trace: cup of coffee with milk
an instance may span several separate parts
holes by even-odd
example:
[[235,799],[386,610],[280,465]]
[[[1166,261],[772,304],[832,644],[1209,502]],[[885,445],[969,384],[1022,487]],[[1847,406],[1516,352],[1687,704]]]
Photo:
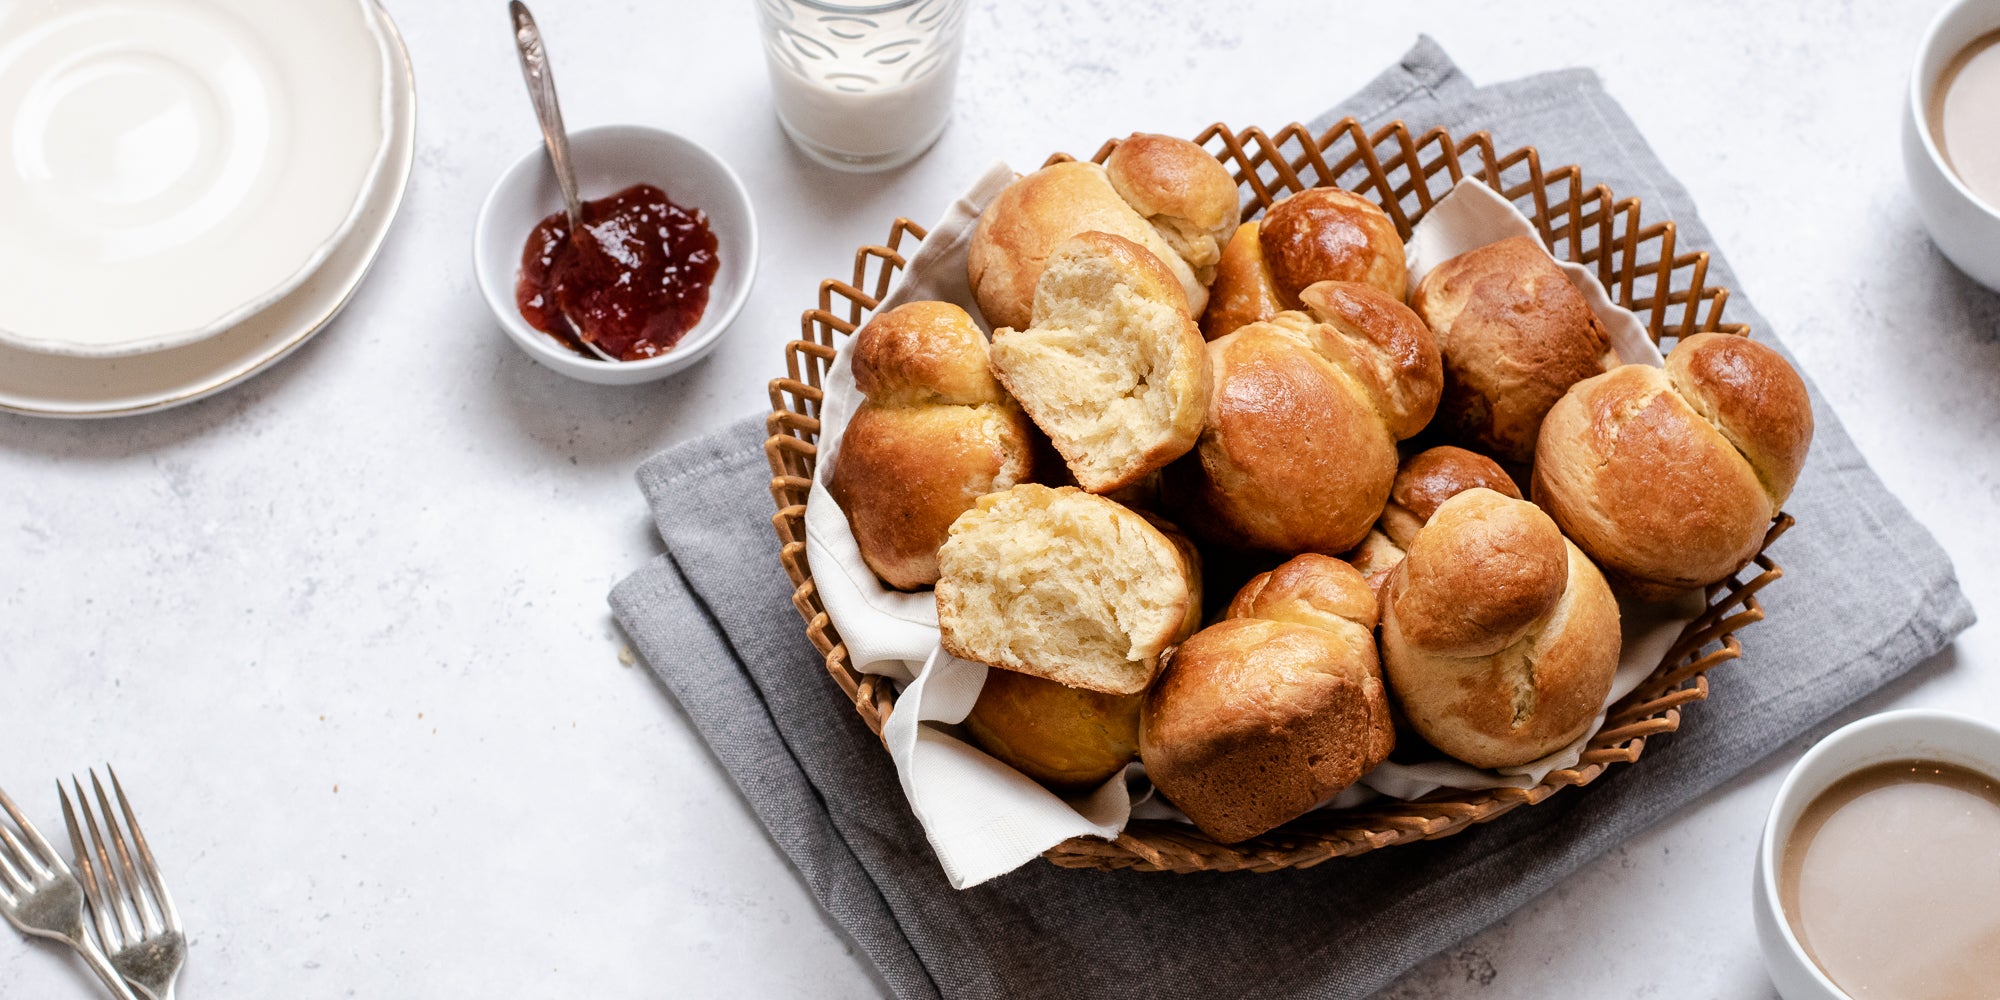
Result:
[[1759,939],[1771,978],[1785,1000],[1989,1000],[2000,995],[2000,728],[1966,716],[1931,710],[1903,710],[1871,716],[1842,728],[1807,751],[1783,783],[1765,826],[1754,878],[1753,905]]
[[2000,0],[1955,0],[1938,13],[1923,36],[1909,84],[1903,124],[1904,165],[1919,216],[1939,248],[1961,270],[1984,286],[2000,292]]

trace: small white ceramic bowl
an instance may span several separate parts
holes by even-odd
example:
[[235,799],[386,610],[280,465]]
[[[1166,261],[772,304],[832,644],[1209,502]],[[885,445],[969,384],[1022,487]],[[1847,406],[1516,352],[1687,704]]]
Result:
[[1928,112],[1942,74],[1953,57],[1973,41],[2000,28],[2000,0],[1955,0],[1938,13],[1922,37],[1906,95],[1902,142],[1906,175],[1920,219],[1941,251],[1962,271],[1986,287],[2000,292],[2000,207],[1983,202],[1952,172],[1928,126]]
[[1794,934],[1780,902],[1778,877],[1783,849],[1806,806],[1837,781],[1867,766],[1903,760],[1926,760],[1954,764],[1985,775],[2000,777],[2000,728],[1970,717],[1936,710],[1916,709],[1882,713],[1853,722],[1820,741],[1799,760],[1783,783],[1765,825],[1757,859],[1753,895],[1755,921],[1766,968],[1784,1000],[1850,1000],[1818,967]]
[[717,242],[718,267],[702,319],[668,353],[641,361],[611,362],[580,356],[527,323],[518,310],[515,294],[522,254],[530,233],[544,217],[562,210],[562,196],[543,146],[537,143],[500,176],[481,208],[474,233],[474,268],[484,297],[506,334],[535,360],[570,377],[597,384],[630,385],[658,379],[688,367],[712,349],[748,299],[758,261],[758,239],[752,203],[739,178],[727,164],[701,145],[671,132],[635,125],[606,125],[572,132],[569,139],[583,199],[603,198],[633,184],[648,183],[661,187],[676,204],[705,212]]

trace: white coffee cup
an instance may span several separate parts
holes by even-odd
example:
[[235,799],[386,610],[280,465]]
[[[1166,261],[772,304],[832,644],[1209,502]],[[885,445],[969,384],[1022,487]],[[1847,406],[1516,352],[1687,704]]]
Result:
[[1932,20],[1920,43],[1908,89],[1903,126],[1903,146],[1906,176],[1921,220],[1939,248],[1962,271],[1984,286],[2000,292],[2000,207],[1983,202],[1952,170],[1929,127],[1929,109],[1951,59],[1980,37],[2000,29],[2000,0],[1953,0]]
[[1796,824],[1813,800],[1843,778],[1873,765],[1905,760],[1924,760],[1956,765],[1984,775],[2000,775],[2000,728],[1970,717],[1936,710],[1914,709],[1878,713],[1845,726],[1811,748],[1792,769],[1780,789],[1765,825],[1754,876],[1753,909],[1760,946],[1771,979],[1785,1000],[1850,1000],[1846,994],[1819,968],[1795,934],[1782,905],[1778,879],[1784,851]]

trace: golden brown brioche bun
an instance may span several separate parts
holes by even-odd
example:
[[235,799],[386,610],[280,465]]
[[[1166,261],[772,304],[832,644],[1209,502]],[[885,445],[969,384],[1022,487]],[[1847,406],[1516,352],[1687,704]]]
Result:
[[1258,239],[1259,221],[1242,222],[1225,244],[1219,261],[1216,279],[1210,287],[1208,302],[1200,317],[1200,327],[1205,338],[1212,341],[1249,324],[1268,320],[1287,309],[1296,308],[1296,300],[1288,302],[1276,287]]
[[1208,356],[1181,289],[1154,255],[1123,237],[1090,231],[1071,238],[1048,259],[1037,288],[1032,324],[1023,329],[996,329],[991,350],[993,372],[1060,452],[1080,487],[1101,494],[1133,486],[1192,448],[1200,433],[1209,391]]
[[1241,224],[1225,245],[1201,324],[1204,335],[1213,341],[1249,323],[1269,320],[1281,311],[1301,308],[1300,296],[1308,286],[1327,280],[1367,284],[1400,303],[1405,299],[1407,276],[1403,243],[1390,217],[1368,199],[1339,189],[1322,187],[1296,193],[1274,204],[1261,220]]
[[1395,476],[1387,505],[1375,525],[1359,546],[1343,557],[1360,571],[1378,596],[1389,575],[1419,531],[1445,500],[1469,489],[1483,487],[1518,500],[1522,495],[1511,477],[1492,459],[1455,446],[1436,446],[1404,459]]
[[1102,784],[1138,757],[1138,731],[1143,695],[1112,695],[1071,687],[1022,673],[992,668],[964,725],[977,744],[988,753],[1042,783],[1066,791],[1088,790]]
[[947,538],[951,523],[985,493],[1007,489],[1031,475],[1034,447],[1029,419],[989,373],[987,340],[963,309],[944,302],[913,302],[877,315],[856,335],[851,362],[856,385],[865,398],[846,425],[827,486],[846,516],[865,562],[887,585],[907,590],[928,586],[937,580],[936,550]]
[[1609,693],[1622,643],[1617,604],[1602,575],[1543,512],[1530,503],[1477,487],[1446,500],[1417,535],[1402,563],[1392,572],[1383,593],[1381,638],[1384,672],[1411,726],[1440,750],[1474,766],[1492,768],[1524,764],[1548,755],[1584,735]]
[[1088,231],[1104,232],[1130,239],[1158,257],[1179,283],[1196,316],[1206,304],[1207,285],[1219,254],[1215,245],[1234,228],[1238,211],[1236,187],[1226,168],[1199,146],[1175,137],[1135,134],[1114,150],[1104,166],[1077,160],[1049,165],[1015,180],[982,212],[968,248],[967,277],[978,306],[991,327],[1024,327],[1030,323],[1036,285],[1048,257],[1071,236]]
[[1352,566],[1328,556],[1308,552],[1252,578],[1238,591],[1225,611],[1224,618],[1252,618],[1301,624],[1343,633],[1350,622],[1372,630],[1377,620],[1377,602],[1371,590],[1352,586],[1359,575]]
[[1520,235],[1453,257],[1428,273],[1413,293],[1410,303],[1432,330],[1444,359],[1446,383],[1437,418],[1457,440],[1510,462],[1525,464],[1532,458],[1542,418],[1570,386],[1618,364],[1605,331],[1582,296],[1539,243]]
[[1384,506],[1397,468],[1396,441],[1423,428],[1436,404],[1442,376],[1430,333],[1407,307],[1366,285],[1323,281],[1300,296],[1309,313],[1286,311],[1208,344],[1214,380],[1207,417],[1195,458],[1169,470],[1169,499],[1181,505],[1183,527],[1217,543],[1280,552],[1342,553],[1359,542]]
[[1076,488],[1026,484],[982,497],[951,526],[949,539],[937,554],[941,571],[936,596],[942,646],[954,656],[1110,694],[1133,694],[1146,689],[1158,671],[1162,652],[1192,632],[1199,619],[1199,566],[1192,546],[1160,529],[1163,524]]
[[1739,335],[1701,334],[1681,341],[1661,369],[1631,364],[1575,385],[1552,410],[1544,424],[1533,479],[1533,497],[1621,588],[1643,598],[1660,598],[1722,580],[1752,557],[1796,481],[1810,446],[1814,421],[1804,383],[1774,350]]
[[1140,736],[1140,754],[1156,787],[1210,837],[1227,844],[1254,837],[1309,810],[1350,785],[1389,755],[1395,737],[1372,634],[1376,601],[1353,567],[1326,556],[1304,555],[1252,580],[1232,602],[1229,618],[1198,633],[1178,647],[1168,668],[1146,698]]
[[1199,146],[1180,138],[1135,132],[1114,149],[1103,163],[1109,182],[1123,200],[1151,223],[1165,242],[1188,264],[1204,287],[1213,282],[1223,246],[1238,223],[1240,210],[1237,186],[1226,167]]
[[1470,489],[1484,487],[1516,500],[1524,498],[1510,474],[1490,458],[1455,446],[1436,446],[1404,459],[1398,470],[1389,500],[1378,525],[1391,541],[1404,548],[1412,543],[1417,532],[1446,500]]
[[1405,546],[1413,540],[1416,530],[1429,520],[1446,500],[1472,488],[1483,487],[1513,499],[1523,499],[1520,490],[1510,475],[1492,458],[1461,448],[1447,445],[1429,448],[1404,460],[1397,473],[1384,519],[1394,521],[1387,534]]

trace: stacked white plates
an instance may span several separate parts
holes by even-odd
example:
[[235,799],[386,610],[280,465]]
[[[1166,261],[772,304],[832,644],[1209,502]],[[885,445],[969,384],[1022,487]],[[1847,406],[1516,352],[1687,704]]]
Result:
[[388,15],[371,0],[59,0],[0,9],[0,289],[0,410],[48,416],[88,417],[142,413],[188,402],[232,385],[275,363],[326,325],[348,301],[376,256],[405,191],[413,158],[414,88],[407,52]]

